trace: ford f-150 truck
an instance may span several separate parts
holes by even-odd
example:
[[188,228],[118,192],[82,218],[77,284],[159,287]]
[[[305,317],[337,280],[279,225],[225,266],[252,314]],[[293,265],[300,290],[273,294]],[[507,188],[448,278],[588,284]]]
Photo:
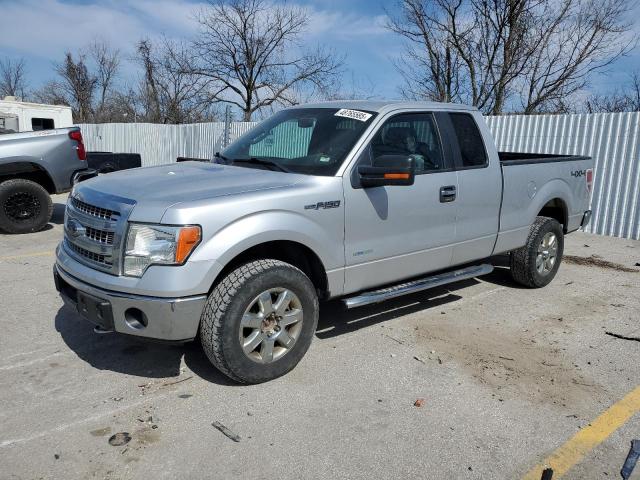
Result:
[[509,252],[512,277],[527,287],[544,287],[555,277],[563,254],[563,236],[588,223],[593,161],[587,157],[497,152],[488,128],[477,109],[454,104],[379,102],[323,102],[284,109],[249,131],[216,156],[216,163],[187,162],[132,170],[92,179],[75,186],[67,203],[64,238],[58,248],[54,274],[57,287],[64,301],[93,323],[97,332],[115,332],[163,340],[184,341],[199,338],[210,361],[222,372],[238,382],[255,383],[272,379],[292,370],[309,348],[318,320],[319,300],[341,297],[348,309],[491,272],[488,256]]
[[79,127],[73,127],[22,133],[0,135],[0,229],[10,233],[26,233],[41,230],[50,220],[52,213],[52,204],[49,194],[68,192],[73,183],[96,175],[95,171],[88,169],[82,136]]

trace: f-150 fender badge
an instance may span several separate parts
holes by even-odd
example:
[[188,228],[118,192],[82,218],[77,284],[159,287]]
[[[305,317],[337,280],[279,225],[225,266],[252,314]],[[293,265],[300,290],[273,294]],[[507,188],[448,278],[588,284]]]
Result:
[[335,201],[331,201],[319,202],[315,204],[305,205],[304,208],[306,210],[313,210],[326,209],[337,208],[341,205],[339,200],[333,200]]

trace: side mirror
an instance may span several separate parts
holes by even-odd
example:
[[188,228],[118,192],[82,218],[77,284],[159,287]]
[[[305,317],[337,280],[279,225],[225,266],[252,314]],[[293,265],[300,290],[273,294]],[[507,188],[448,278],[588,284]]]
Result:
[[360,184],[364,188],[383,186],[409,186],[414,184],[415,176],[415,165],[413,159],[402,155],[383,155],[374,159],[373,166],[365,165],[361,165],[357,168]]

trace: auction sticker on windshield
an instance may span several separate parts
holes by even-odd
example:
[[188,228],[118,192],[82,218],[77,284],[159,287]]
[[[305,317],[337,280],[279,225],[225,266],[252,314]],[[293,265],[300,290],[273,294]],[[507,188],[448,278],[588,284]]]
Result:
[[335,113],[335,116],[345,117],[365,122],[370,118],[371,118],[372,114],[360,111],[347,109],[341,109]]

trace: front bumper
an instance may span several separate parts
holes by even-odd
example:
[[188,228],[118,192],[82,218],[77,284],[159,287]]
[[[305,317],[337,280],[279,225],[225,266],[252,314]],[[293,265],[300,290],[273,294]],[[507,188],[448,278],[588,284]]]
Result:
[[53,271],[56,287],[64,302],[103,331],[110,331],[168,341],[188,341],[196,337],[200,319],[207,297],[203,295],[174,298],[164,298],[131,294],[102,289],[91,285],[74,277],[56,264]]

